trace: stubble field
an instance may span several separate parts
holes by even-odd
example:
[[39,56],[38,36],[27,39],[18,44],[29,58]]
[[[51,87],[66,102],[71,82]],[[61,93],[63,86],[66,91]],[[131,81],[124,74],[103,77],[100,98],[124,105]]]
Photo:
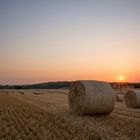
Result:
[[60,140],[140,140],[140,109],[127,109],[123,103],[116,103],[115,110],[108,116],[79,116],[70,112],[67,99],[68,95],[68,90],[62,89],[60,90],[1,90],[0,93],[0,140]]

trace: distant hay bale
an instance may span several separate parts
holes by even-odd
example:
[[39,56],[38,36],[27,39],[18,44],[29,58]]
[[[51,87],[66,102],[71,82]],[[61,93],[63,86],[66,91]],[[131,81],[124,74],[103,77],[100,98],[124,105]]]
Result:
[[109,84],[105,82],[95,81],[77,81],[72,83],[69,93],[69,95],[68,99],[70,108],[72,111],[81,115],[84,114],[82,115],[90,114],[88,115],[104,114],[108,114],[112,112],[114,108],[115,102],[115,95],[113,90]]
[[125,96],[125,103],[127,107],[134,108],[140,108],[140,91],[136,90],[132,90],[134,91],[128,91]]
[[20,94],[23,95],[24,95],[24,92],[23,91],[19,91]]
[[9,91],[5,91],[6,94],[9,94]]
[[34,95],[40,95],[45,93],[36,92],[33,92]]
[[116,101],[119,102],[123,102],[124,98],[124,96],[120,94],[116,94]]

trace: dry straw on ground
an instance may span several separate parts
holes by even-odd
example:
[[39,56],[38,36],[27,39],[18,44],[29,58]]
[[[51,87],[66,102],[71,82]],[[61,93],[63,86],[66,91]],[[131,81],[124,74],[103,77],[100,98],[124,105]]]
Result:
[[[78,116],[69,112],[68,107],[67,100],[67,96],[62,93],[55,93],[49,94],[46,89],[42,91],[46,94],[35,96],[32,93],[33,91],[40,92],[36,90],[21,90],[25,93],[23,97],[23,95],[19,94],[19,90],[15,90],[13,94],[4,94],[0,93],[0,140],[139,140],[140,136],[140,123],[139,119],[135,120],[134,116],[139,116],[140,109],[135,109],[127,108],[127,112],[125,106],[124,107],[124,112],[123,111],[119,103],[118,109],[118,113],[111,114],[108,116],[103,115],[99,116]],[[132,114],[126,114],[126,116],[122,117],[122,112],[124,113],[128,112]],[[132,115],[134,119],[131,119]],[[125,130],[124,128],[125,125]]]
[[105,82],[95,81],[77,81],[72,83],[69,94],[69,102],[70,108],[72,111],[81,115],[82,114],[90,114],[88,115],[97,114],[108,114],[112,112],[114,108],[115,101],[115,97],[114,92],[110,85],[109,84]]
[[128,91],[125,96],[125,103],[127,107],[136,108],[140,108],[140,91],[136,90],[132,90],[134,91]]

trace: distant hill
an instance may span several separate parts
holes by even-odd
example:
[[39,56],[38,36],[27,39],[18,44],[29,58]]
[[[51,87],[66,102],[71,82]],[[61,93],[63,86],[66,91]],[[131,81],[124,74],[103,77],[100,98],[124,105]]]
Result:
[[71,82],[64,81],[62,82],[55,82],[41,83],[37,84],[25,85],[0,85],[0,89],[52,89],[65,88],[69,88],[71,84]]

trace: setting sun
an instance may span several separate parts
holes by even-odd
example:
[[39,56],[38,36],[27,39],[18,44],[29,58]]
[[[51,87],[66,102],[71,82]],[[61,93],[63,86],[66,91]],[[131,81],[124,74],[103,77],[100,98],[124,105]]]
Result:
[[119,81],[124,81],[124,78],[125,77],[121,76],[117,79],[119,79]]

